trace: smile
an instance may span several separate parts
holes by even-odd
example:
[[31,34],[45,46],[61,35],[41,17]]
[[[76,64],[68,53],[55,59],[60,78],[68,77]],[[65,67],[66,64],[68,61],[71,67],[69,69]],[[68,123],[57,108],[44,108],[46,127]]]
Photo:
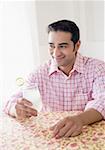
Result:
[[56,60],[58,61],[62,61],[60,60],[64,59],[64,55],[63,57],[57,57]]

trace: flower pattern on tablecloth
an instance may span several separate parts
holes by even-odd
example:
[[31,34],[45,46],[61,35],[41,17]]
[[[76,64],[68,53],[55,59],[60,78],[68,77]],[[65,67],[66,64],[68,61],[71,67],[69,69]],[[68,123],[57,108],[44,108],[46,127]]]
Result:
[[3,114],[0,118],[0,124],[1,122],[0,129],[0,149],[5,150],[104,150],[105,148],[105,121],[98,122],[92,125],[84,126],[83,131],[79,136],[67,138],[56,139],[52,137],[52,132],[50,129],[51,125],[52,126],[60,120],[69,115],[73,115],[77,113],[78,112],[53,112],[49,113],[45,112],[47,113],[41,113],[36,117],[32,117],[29,119],[24,120],[26,121],[21,122],[8,116]]

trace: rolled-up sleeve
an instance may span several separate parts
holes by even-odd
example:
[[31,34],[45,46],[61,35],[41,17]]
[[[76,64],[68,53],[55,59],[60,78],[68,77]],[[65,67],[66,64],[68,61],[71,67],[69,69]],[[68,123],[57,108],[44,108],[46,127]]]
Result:
[[98,111],[98,113],[99,111],[105,120],[105,69],[104,67],[102,71],[101,69],[98,73],[98,77],[96,73],[97,78],[96,76],[93,83],[92,97],[92,100],[88,102],[85,108],[85,110],[92,108]]
[[21,91],[18,91],[16,94],[12,95],[8,101],[7,102],[5,106],[4,111],[5,113],[14,117],[16,116],[16,113],[15,106],[18,99],[23,97],[23,95]]

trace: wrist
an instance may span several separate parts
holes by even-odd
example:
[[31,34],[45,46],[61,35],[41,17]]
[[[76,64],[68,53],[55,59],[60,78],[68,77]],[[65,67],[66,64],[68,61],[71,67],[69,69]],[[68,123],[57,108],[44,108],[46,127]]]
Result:
[[14,117],[18,116],[17,115],[15,105],[16,107],[16,103],[12,104],[12,105],[10,109],[9,114]]
[[84,116],[84,112],[82,112],[76,116],[79,118],[79,119],[82,125],[82,126],[86,125],[85,117]]
[[78,113],[78,116],[83,126],[86,125],[94,123],[98,121],[100,121],[104,118],[102,116],[97,110],[93,109],[89,109],[85,111],[80,113],[79,115]]

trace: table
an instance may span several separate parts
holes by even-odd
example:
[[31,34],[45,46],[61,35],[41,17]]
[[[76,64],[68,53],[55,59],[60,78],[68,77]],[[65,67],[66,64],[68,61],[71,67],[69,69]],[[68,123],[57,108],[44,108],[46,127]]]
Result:
[[21,122],[4,114],[0,117],[0,124],[3,123],[0,126],[0,149],[5,150],[105,150],[105,121],[98,122],[92,125],[84,126],[83,131],[84,132],[80,135],[75,137],[64,138],[58,139],[52,138],[52,132],[49,128],[61,119],[69,115],[73,115],[77,113],[78,112],[44,112],[46,113],[41,113],[36,117],[32,117],[29,119],[27,119],[23,122]]

